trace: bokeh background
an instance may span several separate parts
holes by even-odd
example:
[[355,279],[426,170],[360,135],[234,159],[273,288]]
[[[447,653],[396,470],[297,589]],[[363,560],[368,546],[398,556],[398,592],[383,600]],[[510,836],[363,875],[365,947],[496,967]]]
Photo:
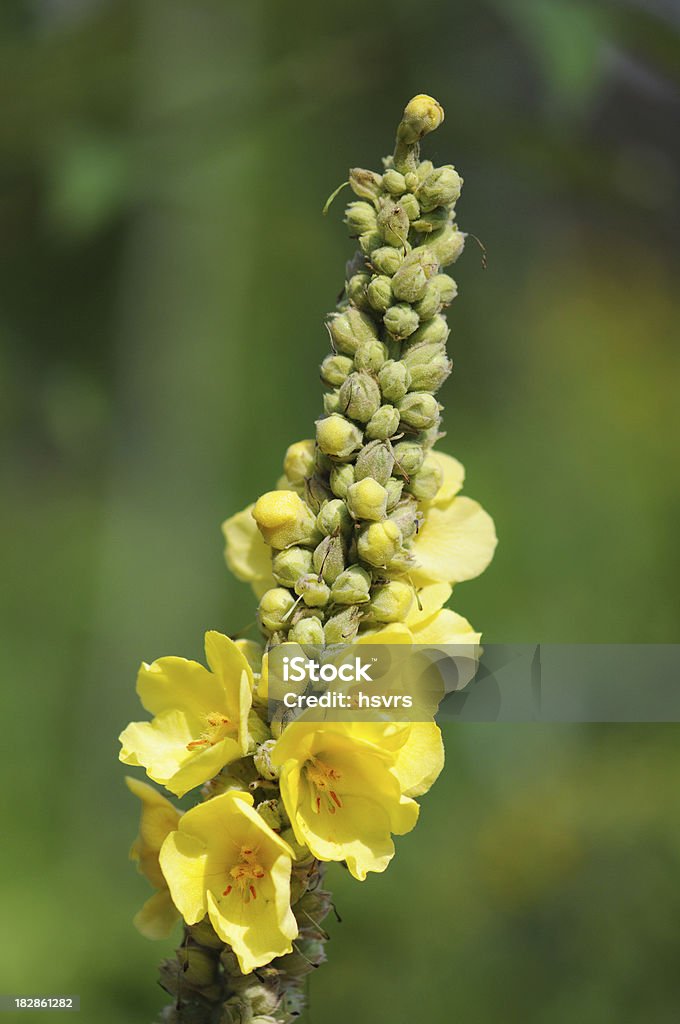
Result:
[[[138,815],[117,761],[117,732],[139,712],[133,688],[137,663],[168,653],[199,657],[205,628],[236,632],[253,620],[253,598],[223,569],[219,523],[273,484],[286,444],[307,435],[320,406],[316,367],[328,343],[322,320],[335,301],[352,248],[341,222],[342,199],[322,218],[321,206],[352,165],[380,167],[404,103],[416,92],[430,91],[446,106],[447,120],[425,148],[434,161],[455,163],[466,179],[458,217],[488,248],[487,271],[473,242],[456,268],[461,294],[450,312],[455,373],[444,388],[449,433],[442,446],[468,465],[467,491],[494,513],[501,543],[490,571],[456,591],[455,606],[492,640],[512,642],[679,642],[678,279],[680,13],[671,0],[392,0],[267,2],[263,0],[5,0],[0,7],[0,344],[3,834],[0,850],[0,991],[28,994],[81,993],[84,1023],[150,1022],[165,998],[155,983],[155,964],[172,944],[150,944],[129,923],[148,890],[126,859]],[[382,1020],[545,1022],[677,1021],[680,1002],[680,734],[677,727],[527,725],[448,726],[448,766],[388,872],[359,886],[336,867],[330,874],[344,923],[331,925],[330,963],[310,982],[313,1024]]]

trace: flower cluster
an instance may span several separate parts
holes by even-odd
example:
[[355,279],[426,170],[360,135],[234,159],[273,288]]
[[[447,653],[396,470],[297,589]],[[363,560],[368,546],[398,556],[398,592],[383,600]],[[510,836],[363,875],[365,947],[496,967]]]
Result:
[[286,641],[323,646],[350,642],[426,644],[476,643],[480,636],[465,619],[445,607],[455,584],[478,575],[491,560],[496,541],[492,520],[475,501],[460,495],[464,469],[455,459],[432,449],[440,435],[440,406],[435,395],[452,368],[445,348],[449,332],[443,312],[456,295],[456,282],[441,271],[462,252],[465,236],[456,226],[454,209],[463,181],[453,167],[419,161],[419,139],[440,124],[444,113],[432,98],[418,95],[407,106],[398,129],[396,150],[381,174],[354,168],[348,181],[358,198],[347,207],[346,221],[360,248],[349,264],[343,301],[327,323],[332,349],[320,368],[327,392],[315,436],[287,448],[280,485],[224,524],[227,565],[256,591],[262,642],[205,634],[206,665],[170,656],[141,667],[136,690],[151,720],[131,723],[121,734],[121,761],[144,769],[149,778],[179,798],[201,786],[202,801],[183,813],[149,784],[130,778],[127,783],[142,805],[140,831],[130,853],[156,891],[136,917],[137,927],[150,938],[166,937],[181,916],[186,934],[175,959],[163,964],[160,981],[176,1000],[162,1015],[165,1021],[287,1022],[298,1014],[303,1003],[302,978],[324,959],[322,922],[333,904],[322,884],[325,863],[341,861],[358,881],[385,869],[394,854],[393,835],[404,835],[417,824],[418,802],[442,770],[444,755],[440,732],[435,722],[314,722],[300,719],[283,728],[267,714],[267,664],[270,648]]

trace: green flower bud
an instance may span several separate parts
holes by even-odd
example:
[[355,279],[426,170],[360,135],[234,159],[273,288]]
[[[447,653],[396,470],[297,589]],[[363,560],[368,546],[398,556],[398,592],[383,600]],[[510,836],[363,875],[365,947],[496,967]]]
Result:
[[287,624],[287,617],[291,612],[296,602],[289,590],[282,588],[273,588],[265,592],[260,601],[258,612],[258,620],[264,628],[272,632],[285,629]]
[[403,340],[411,335],[417,329],[419,322],[418,314],[406,303],[399,303],[390,307],[385,313],[383,317],[383,322],[387,330],[394,340],[398,341]]
[[451,211],[445,207],[439,207],[427,213],[421,212],[420,216],[412,223],[413,229],[422,234],[429,234],[442,228],[449,224],[451,219]]
[[376,373],[384,364],[387,359],[387,348],[385,344],[376,339],[371,341],[363,343],[356,352],[354,359],[354,364],[357,370],[361,370],[371,373]]
[[387,511],[390,512],[395,508],[401,498],[404,484],[404,481],[396,478],[390,478],[386,485],[387,497]]
[[394,301],[391,282],[391,278],[386,275],[378,275],[372,279],[367,289],[367,298],[372,308],[381,313],[386,311]]
[[411,303],[415,302],[422,298],[426,288],[428,280],[435,274],[439,268],[438,262],[431,252],[425,247],[420,247],[412,252],[404,261],[392,279],[392,289],[397,299]]
[[376,230],[377,226],[377,216],[374,208],[370,203],[363,201],[356,201],[348,204],[345,213],[345,223],[348,225],[351,235],[356,236]]
[[434,278],[427,283],[421,298],[414,304],[414,308],[418,315],[421,322],[430,319],[440,312],[442,305],[441,293]]
[[403,534],[397,523],[391,519],[373,523],[363,529],[358,538],[357,547],[360,558],[370,565],[384,569],[390,561],[402,547],[403,539]]
[[323,504],[331,498],[331,493],[324,478],[315,473],[310,477],[306,478],[304,484],[304,496],[307,504],[312,510],[317,515]]
[[404,540],[410,539],[415,533],[423,517],[418,508],[417,502],[411,497],[407,497],[402,500],[389,515],[389,521],[398,527]]
[[394,556],[388,563],[387,570],[394,575],[402,575],[411,571],[417,563],[417,559],[407,550],[403,549]]
[[368,602],[370,598],[371,575],[358,565],[353,565],[340,574],[334,582],[331,591],[331,600],[337,604],[350,605]]
[[355,471],[353,465],[346,465],[334,466],[330,473],[330,483],[333,494],[340,498],[345,498],[348,486],[355,481]]
[[352,371],[353,367],[353,360],[347,356],[330,354],[323,361],[320,368],[320,373],[322,381],[329,386],[336,387],[340,386]]
[[380,439],[381,440],[386,440],[394,435],[398,431],[400,420],[400,414],[397,408],[389,404],[386,404],[381,406],[371,418],[366,426],[366,438],[370,440]]
[[380,370],[378,374],[378,382],[384,399],[391,403],[399,400],[406,394],[411,382],[408,367],[401,361],[388,360]]
[[291,628],[288,634],[288,640],[294,642],[304,645],[319,646],[323,645],[325,641],[324,628],[320,620],[312,615],[298,620]]
[[413,369],[419,366],[425,365],[443,352],[445,352],[445,348],[443,344],[439,342],[422,341],[415,344],[409,344],[402,357],[404,363],[412,374]]
[[423,324],[410,336],[408,344],[404,352],[407,352],[417,345],[425,342],[430,343],[444,345],[449,337],[450,331],[444,316],[437,315],[432,318]]
[[438,422],[439,416],[439,406],[434,396],[426,392],[410,392],[396,404],[400,415],[400,422],[409,427],[420,430],[429,428]]
[[351,643],[357,634],[361,618],[361,612],[359,606],[351,605],[328,619],[325,625],[325,644]]
[[406,180],[404,175],[392,168],[385,172],[382,181],[383,188],[393,196],[399,196],[407,191]]
[[330,596],[330,589],[325,582],[319,579],[316,574],[306,574],[297,580],[295,587],[295,591],[303,600],[307,607],[316,608],[323,607],[328,603]]
[[255,504],[252,510],[252,514],[266,543],[272,547],[281,550],[293,545],[304,545],[318,542],[318,537],[314,513],[295,491],[278,490],[263,494]]
[[279,774],[279,768],[273,765],[271,759],[271,755],[276,743],[275,739],[268,739],[257,748],[253,755],[253,760],[260,777],[267,780],[274,780],[278,778]]
[[311,476],[315,467],[315,443],[312,439],[301,441],[288,446],[284,460],[283,467],[286,478],[293,484],[302,484],[307,476]]
[[447,274],[440,273],[435,275],[431,280],[431,284],[436,285],[439,291],[440,297],[442,302],[445,306],[450,304],[457,295],[458,290],[456,281]]
[[427,363],[420,363],[410,368],[411,376],[411,387],[416,390],[428,391],[433,393],[438,390],[451,373],[453,364],[444,351],[441,351]]
[[328,501],[321,509],[317,517],[317,526],[323,535],[328,535],[342,532],[345,533],[351,532],[352,526],[352,521],[345,504],[341,499],[334,498]]
[[316,421],[316,431],[317,443],[321,451],[325,454],[340,458],[346,458],[362,444],[362,431],[343,416],[338,414],[331,415]]
[[455,203],[460,195],[463,182],[460,176],[450,164],[436,169],[422,181],[417,190],[417,196],[423,210],[427,212],[438,206],[447,206]]
[[188,927],[187,930],[192,940],[200,946],[206,947],[210,949],[221,950],[224,945],[223,940],[219,938],[207,916],[196,924]]
[[216,956],[197,946],[186,946],[181,950],[182,985],[200,990],[210,987],[216,981],[218,964]]
[[284,587],[293,587],[296,581],[303,575],[310,572],[312,568],[312,553],[307,549],[296,546],[277,552],[272,562],[272,574],[277,583]]
[[345,553],[343,543],[339,536],[329,535],[322,540],[313,553],[313,566],[317,574],[321,575],[325,583],[332,584],[337,577],[345,569]]
[[371,279],[371,275],[363,271],[352,276],[346,283],[346,293],[348,298],[352,304],[361,309],[365,309],[369,308],[367,289]]
[[339,391],[335,391],[324,394],[322,400],[325,415],[330,415],[340,412],[340,406]]
[[395,459],[395,463],[398,469],[408,476],[418,472],[423,463],[424,457],[424,453],[422,447],[416,443],[411,441],[401,441],[393,449]]
[[433,251],[442,267],[446,266],[456,261],[462,252],[464,247],[466,235],[454,225],[448,225],[428,235],[425,244]]
[[442,484],[443,480],[442,471],[438,463],[432,456],[428,456],[424,461],[422,468],[410,478],[407,488],[419,501],[430,501],[434,499]]
[[408,215],[401,205],[389,198],[383,198],[379,203],[377,218],[378,227],[386,243],[393,246],[405,247],[407,242],[410,223]]
[[341,408],[345,415],[361,422],[367,422],[380,407],[381,397],[380,390],[375,379],[365,372],[354,372],[347,377],[340,389],[339,396]]
[[352,307],[348,307],[343,312],[332,314],[328,323],[329,329],[334,346],[336,350],[347,355],[353,356],[361,344],[377,337],[376,325],[369,316]]
[[359,168],[352,168],[349,173],[349,183],[354,193],[362,198],[372,200],[380,196],[382,189],[382,177],[374,171]]
[[407,193],[399,198],[399,204],[410,221],[415,221],[418,217],[420,213],[420,206],[416,196],[411,193]]
[[419,179],[418,174],[414,171],[408,171],[404,176],[405,186],[407,191],[414,192],[417,187],[419,183]]
[[[260,1015],[269,1015],[277,1009],[280,999],[279,993],[276,986],[268,985],[251,974],[235,980],[233,987],[236,994],[249,1008],[251,1013],[257,1015],[251,1018],[246,1015],[241,1020],[247,1019],[253,1024],[257,1021],[261,1023],[263,1019],[268,1023],[275,1019],[270,1016],[261,1017]],[[276,801],[265,801],[256,808],[258,813],[262,814],[263,805]],[[223,1024],[222,1019],[219,1024]]]
[[383,241],[383,235],[381,231],[376,229],[376,230],[367,232],[359,236],[359,244],[362,251],[366,256],[370,257],[372,253],[376,248],[380,247]]
[[383,246],[374,250],[371,256],[371,263],[377,272],[391,277],[396,272],[403,261],[404,255],[400,249],[389,246]]
[[418,441],[426,450],[432,448],[445,434],[440,431],[441,418],[439,417],[436,422],[431,428],[419,432],[418,437]]
[[257,812],[272,830],[279,831],[283,825],[284,819],[281,805],[277,799],[269,799],[259,803],[256,808]]
[[394,464],[394,456],[389,446],[379,440],[375,440],[364,447],[359,454],[355,464],[355,479],[360,481],[367,477],[372,478],[385,487],[391,475]]
[[429,160],[421,161],[416,169],[417,185],[419,185],[434,171],[434,164]]
[[372,520],[382,520],[386,514],[387,493],[384,487],[375,480],[368,476],[349,486],[346,499],[351,514],[357,519]]
[[404,622],[414,602],[414,591],[411,585],[397,580],[393,580],[382,586],[375,587],[372,593],[369,611],[373,618],[380,622],[388,623],[393,622]]

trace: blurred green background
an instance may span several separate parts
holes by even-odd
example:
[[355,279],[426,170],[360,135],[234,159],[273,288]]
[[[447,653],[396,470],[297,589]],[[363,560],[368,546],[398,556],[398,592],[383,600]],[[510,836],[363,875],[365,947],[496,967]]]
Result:
[[[680,18],[671,3],[552,0],[249,2],[154,0],[4,0],[0,9],[0,236],[0,410],[2,469],[3,838],[0,855],[0,991],[32,994],[80,993],[87,1024],[148,1023],[165,1000],[155,983],[155,965],[171,944],[153,945],[136,934],[129,921],[149,890],[126,859],[138,816],[117,761],[117,732],[139,713],[133,687],[137,664],[169,652],[199,657],[205,628],[235,632],[253,620],[253,599],[223,568],[219,523],[273,484],[287,443],[308,435],[320,407],[316,367],[328,344],[322,317],[334,304],[352,248],[341,223],[342,199],[324,220],[320,207],[351,165],[380,167],[404,103],[416,92],[431,91],[446,107],[446,122],[426,146],[427,157],[456,164],[466,179],[458,217],[489,249],[487,271],[473,242],[456,268],[461,294],[450,312],[455,373],[445,386],[447,449],[468,465],[468,488],[495,516],[501,543],[489,572],[458,590],[454,605],[493,641],[679,642],[678,278]],[[359,886],[336,867],[330,873],[344,923],[332,925],[331,962],[310,981],[313,1024],[420,1019],[523,1022],[677,1021],[680,1002],[680,834],[678,730],[665,726],[448,726],[448,770],[424,802],[420,828],[402,840],[390,871]]]

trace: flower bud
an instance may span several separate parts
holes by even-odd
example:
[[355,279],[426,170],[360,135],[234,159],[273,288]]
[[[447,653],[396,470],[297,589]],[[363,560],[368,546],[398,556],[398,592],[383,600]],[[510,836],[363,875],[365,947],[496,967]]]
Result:
[[386,485],[387,497],[387,511],[389,512],[393,510],[401,498],[404,484],[404,481],[393,477],[388,480]]
[[416,443],[411,441],[401,441],[393,449],[396,465],[400,471],[409,476],[419,471],[423,463],[424,457],[424,453],[422,447]]
[[366,478],[372,478],[385,487],[391,475],[394,464],[394,456],[389,446],[379,440],[375,440],[364,447],[359,454],[355,464],[355,477],[358,482]]
[[383,246],[374,250],[371,256],[371,263],[377,272],[391,277],[397,270],[403,261],[404,255],[400,249],[390,246]]
[[427,212],[439,206],[447,206],[455,203],[460,196],[463,180],[452,165],[445,165],[432,171],[419,186],[417,190],[417,197],[423,210]]
[[[252,1024],[259,1020],[261,1024],[262,1019],[260,1015],[269,1015],[277,1009],[279,1002],[279,994],[277,989],[257,979],[254,975],[250,974],[235,980],[233,987],[235,992],[249,1009],[251,1014],[256,1014],[252,1018],[246,1013],[239,1023],[246,1019]],[[258,813],[263,814],[263,806],[277,801],[265,801],[257,806]],[[274,1018],[267,1016],[263,1019],[269,1024]],[[219,1024],[225,1024],[221,1019]]]
[[216,981],[218,964],[216,956],[198,946],[186,946],[181,949],[182,984],[187,987],[200,990],[209,988]]
[[341,537],[333,535],[328,535],[322,540],[313,553],[313,567],[317,574],[321,575],[326,583],[331,584],[344,569],[346,564],[344,547]]
[[326,644],[350,643],[356,637],[361,619],[361,612],[359,606],[351,605],[328,619],[324,629]]
[[402,532],[396,522],[389,519],[384,521],[373,523],[363,529],[358,538],[357,547],[360,558],[372,566],[385,568],[388,563],[401,548],[403,541]]
[[422,341],[415,344],[409,344],[402,357],[404,363],[412,374],[413,369],[420,366],[425,365],[440,354],[445,351],[444,345],[439,342]]
[[365,372],[354,372],[349,375],[340,388],[339,397],[341,408],[345,415],[364,423],[368,421],[380,406],[381,398],[380,390],[375,379]]
[[329,386],[336,387],[340,386],[352,371],[353,367],[353,361],[349,356],[330,354],[323,361],[320,368],[320,373],[322,381]]
[[444,351],[441,351],[427,363],[420,363],[410,368],[411,376],[411,388],[419,390],[428,391],[433,393],[438,390],[451,373],[453,364]]
[[288,616],[295,604],[295,599],[288,589],[281,588],[273,588],[265,592],[260,601],[258,612],[258,619],[263,627],[272,632],[286,628]]
[[421,322],[430,319],[440,312],[442,307],[442,301],[440,291],[434,278],[428,282],[420,300],[414,303],[414,308],[418,315]]
[[317,517],[317,526],[322,534],[326,535],[351,532],[352,526],[352,522],[344,502],[341,499],[335,498],[328,501],[321,509]]
[[295,491],[279,490],[268,492],[260,497],[253,508],[252,515],[265,542],[274,548],[283,549],[296,544],[316,543],[317,534],[314,514]]
[[438,262],[431,252],[425,247],[420,247],[412,252],[404,261],[392,279],[392,289],[397,299],[411,303],[415,302],[422,298],[426,288],[428,280],[435,274],[439,268]]
[[418,442],[427,450],[431,449],[441,438],[445,436],[445,432],[441,432],[440,428],[441,422],[441,417],[438,417],[437,421],[428,429],[420,431],[418,435]]
[[383,241],[383,236],[380,230],[374,230],[363,234],[358,238],[360,247],[365,256],[370,257],[373,251],[381,245]]
[[445,318],[438,314],[423,324],[410,336],[408,345],[405,350],[405,354],[415,346],[425,342],[444,345],[449,337],[450,331]]
[[408,490],[420,501],[432,501],[441,487],[443,480],[442,471],[438,463],[432,456],[428,456],[424,461],[422,468],[409,479]]
[[456,261],[462,252],[464,247],[466,235],[454,225],[448,225],[429,235],[425,244],[433,251],[442,267],[446,266]]
[[400,413],[395,407],[389,404],[386,404],[381,406],[371,418],[366,426],[366,438],[370,440],[380,439],[381,440],[386,440],[394,435],[398,431],[400,420]]
[[413,193],[408,192],[399,198],[399,204],[403,211],[404,211],[410,222],[414,221],[420,216],[420,206],[418,201]]
[[330,474],[330,483],[333,494],[340,498],[345,498],[348,486],[355,481],[355,471],[353,465],[341,465],[339,466],[334,466]]
[[390,277],[386,275],[377,275],[370,283],[367,289],[367,297],[370,304],[373,309],[382,313],[386,311],[394,301],[394,299]]
[[269,799],[259,803],[256,808],[257,812],[271,829],[277,831],[281,829],[284,820],[280,803],[277,799]]
[[303,645],[322,646],[325,640],[324,632],[324,628],[320,620],[312,615],[298,620],[291,628],[288,634],[288,641],[295,642]]
[[329,330],[336,350],[347,355],[352,356],[363,342],[376,338],[377,334],[376,326],[371,318],[353,307],[349,307],[342,312],[332,314],[328,323]]
[[302,576],[298,579],[295,585],[295,591],[303,600],[306,606],[312,608],[323,607],[327,604],[330,597],[330,589],[325,582],[319,579],[317,575],[310,573]]
[[354,364],[357,370],[361,370],[371,373],[376,373],[384,364],[387,359],[387,348],[385,344],[376,339],[362,344],[357,351],[354,358]]
[[414,599],[414,591],[411,585],[398,580],[393,580],[382,586],[375,587],[372,593],[369,611],[373,618],[384,623],[404,621],[412,606]]
[[358,236],[362,234],[376,230],[377,226],[377,216],[374,208],[370,203],[363,201],[356,201],[348,204],[345,213],[345,223],[347,224],[352,236]]
[[456,281],[447,274],[441,273],[435,275],[431,280],[431,284],[436,285],[439,291],[440,297],[442,302],[445,306],[450,304],[457,295],[458,290]]
[[335,413],[316,421],[316,431],[317,443],[321,451],[325,454],[340,458],[346,458],[362,444],[362,431],[343,416]]
[[277,583],[284,587],[293,587],[299,577],[312,570],[312,553],[307,549],[294,546],[277,553],[272,562],[272,574]]
[[391,403],[399,400],[406,394],[411,382],[408,367],[401,361],[388,360],[378,372],[378,382],[384,399]]
[[438,422],[439,416],[439,406],[434,396],[426,392],[409,392],[397,405],[401,423],[418,430],[429,428]]
[[387,569],[390,573],[397,575],[403,575],[412,571],[417,563],[417,560],[412,553],[405,549],[403,549],[395,555],[388,564]]
[[331,493],[324,478],[317,473],[315,473],[310,477],[305,478],[304,485],[304,498],[307,504],[316,516],[319,512],[323,504],[331,498]]
[[186,928],[192,940],[200,946],[212,949],[217,949],[221,950],[225,944],[219,937],[212,926],[207,916],[197,923]]
[[370,598],[371,578],[369,573],[358,565],[353,565],[342,572],[334,582],[331,591],[331,600],[337,604],[348,605],[368,602]]
[[332,392],[324,394],[322,398],[324,413],[327,415],[340,412],[340,404],[339,393],[337,390]]
[[257,747],[253,755],[253,760],[260,777],[267,780],[275,780],[279,775],[279,768],[272,764],[271,755],[276,743],[274,739],[269,739]]
[[374,520],[382,520],[386,514],[387,493],[384,487],[375,480],[368,476],[349,486],[346,499],[351,514],[355,519]]
[[349,173],[349,183],[354,193],[362,198],[371,200],[376,198],[381,194],[382,186],[382,179],[380,175],[370,170],[359,168],[352,168]]
[[314,472],[315,456],[315,443],[311,438],[294,443],[288,447],[284,460],[283,467],[286,478],[293,484],[302,484],[305,478],[309,476]]
[[370,274],[363,271],[352,276],[346,283],[346,293],[349,300],[352,304],[361,309],[367,309],[369,306],[367,294],[367,288],[371,278]]
[[403,174],[392,168],[383,173],[382,185],[384,189],[393,196],[399,196],[407,191],[406,180]]
[[422,520],[422,514],[419,510],[415,499],[409,496],[403,499],[390,514],[388,521],[396,525],[399,529],[404,539],[407,540],[413,536]]
[[449,208],[443,207],[439,207],[427,213],[421,211],[420,215],[412,224],[413,229],[422,234],[429,234],[442,228],[451,222],[451,212]]
[[398,341],[403,340],[411,335],[417,328],[419,323],[419,319],[417,314],[408,303],[399,303],[390,307],[385,313],[383,317],[383,322],[387,330],[394,340]]
[[424,94],[419,94],[409,101],[405,109],[397,131],[397,138],[407,145],[412,145],[416,143],[426,134],[436,129],[444,121],[444,111],[440,104],[431,96]]
[[380,201],[377,216],[378,228],[387,244],[392,246],[405,247],[407,242],[410,223],[408,215],[401,205],[389,198],[384,198]]

